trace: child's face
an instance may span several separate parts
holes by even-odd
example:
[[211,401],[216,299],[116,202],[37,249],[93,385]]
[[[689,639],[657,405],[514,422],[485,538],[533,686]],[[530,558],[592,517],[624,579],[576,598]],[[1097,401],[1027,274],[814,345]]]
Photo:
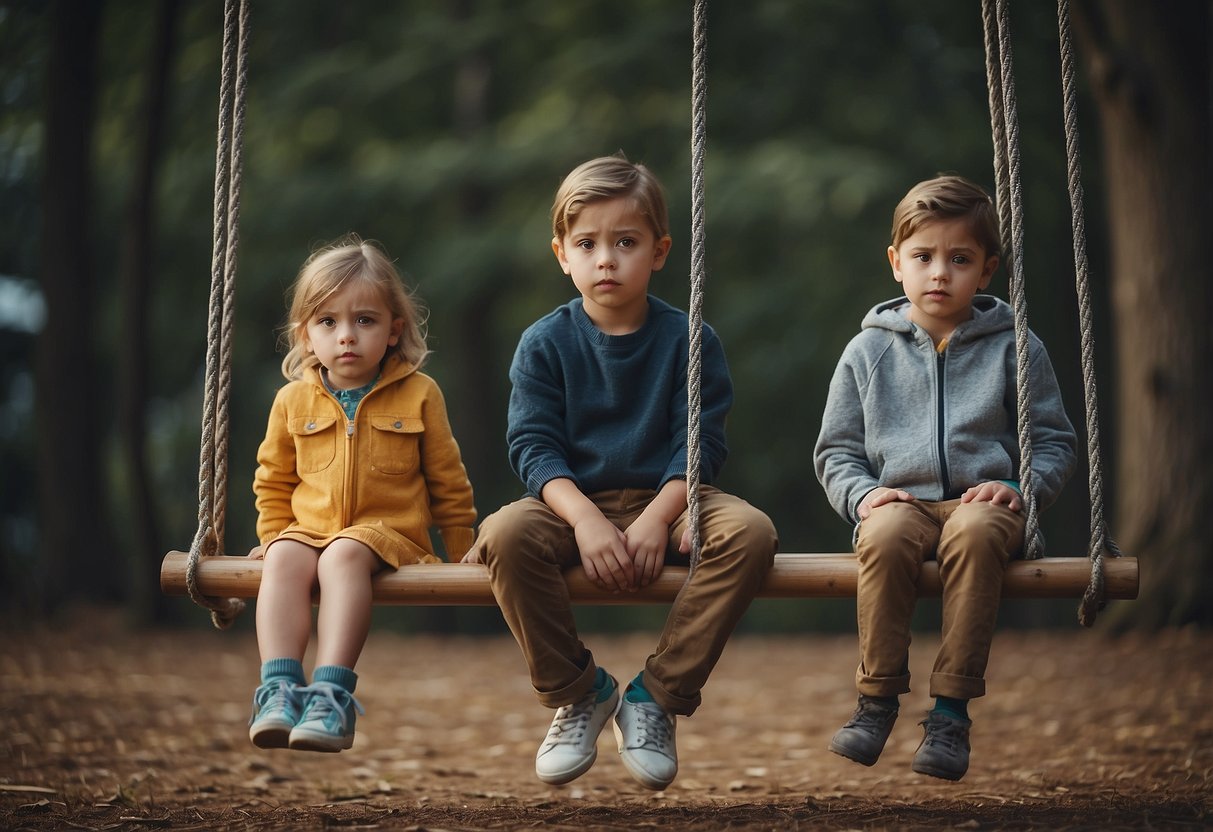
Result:
[[649,222],[636,208],[631,198],[619,197],[587,204],[570,224],[563,238],[553,238],[552,247],[564,273],[570,276],[584,299],[584,309],[594,324],[608,334],[624,334],[637,330],[647,317],[647,294],[651,273],[663,267],[671,245],[670,236],[658,237]]
[[987,288],[998,263],[998,256],[989,256],[970,231],[968,223],[964,218],[927,222],[897,247],[889,246],[888,255],[895,279],[902,285],[911,305],[910,320],[928,332],[936,343],[949,336],[958,324],[972,318],[972,300],[977,291]]
[[347,284],[328,298],[306,322],[306,346],[327,370],[330,384],[337,389],[352,389],[368,384],[376,378],[380,370],[380,364],[389,347],[397,344],[404,324],[401,318],[393,319],[380,291],[365,281],[354,281]]

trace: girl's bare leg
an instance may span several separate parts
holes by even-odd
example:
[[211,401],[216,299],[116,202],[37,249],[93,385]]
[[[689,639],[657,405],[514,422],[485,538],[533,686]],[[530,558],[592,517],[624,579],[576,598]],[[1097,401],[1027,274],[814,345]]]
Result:
[[263,663],[272,659],[291,658],[302,661],[310,637],[312,622],[312,594],[317,584],[317,566],[320,553],[315,549],[294,540],[278,540],[271,544],[265,554],[263,572],[256,605],[256,629],[260,656]]
[[318,564],[318,576],[321,592],[321,600],[318,618],[318,644],[316,667],[332,665],[353,669],[364,645],[369,631],[372,607],[372,591],[371,578],[385,565],[366,544],[341,537],[328,546],[320,556]]

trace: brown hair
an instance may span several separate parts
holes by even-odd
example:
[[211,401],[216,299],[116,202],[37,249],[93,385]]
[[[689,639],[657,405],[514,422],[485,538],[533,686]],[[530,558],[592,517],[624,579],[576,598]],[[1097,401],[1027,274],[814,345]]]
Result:
[[967,218],[970,231],[984,249],[987,258],[1000,255],[1001,249],[998,218],[991,198],[981,187],[962,177],[955,175],[941,175],[914,185],[896,207],[893,215],[892,232],[892,244],[895,248],[915,233],[927,222],[959,218]]
[[661,184],[654,174],[642,164],[630,162],[621,154],[598,158],[582,163],[567,175],[557,190],[551,213],[553,236],[561,240],[577,216],[586,205],[603,200],[621,197],[633,198],[637,209],[649,222],[658,239],[669,235],[669,219],[665,194]]

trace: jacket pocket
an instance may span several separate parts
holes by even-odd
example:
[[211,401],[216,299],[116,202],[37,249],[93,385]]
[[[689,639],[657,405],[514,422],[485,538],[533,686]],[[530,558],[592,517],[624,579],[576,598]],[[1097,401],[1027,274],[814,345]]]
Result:
[[301,473],[313,473],[323,470],[333,463],[336,453],[339,432],[336,427],[337,419],[332,416],[317,417],[301,416],[290,418],[288,428],[294,438],[296,453],[296,468]]
[[370,463],[373,470],[387,474],[403,474],[415,471],[419,463],[419,447],[424,427],[422,419],[381,414],[372,414],[370,418],[371,429],[370,444]]

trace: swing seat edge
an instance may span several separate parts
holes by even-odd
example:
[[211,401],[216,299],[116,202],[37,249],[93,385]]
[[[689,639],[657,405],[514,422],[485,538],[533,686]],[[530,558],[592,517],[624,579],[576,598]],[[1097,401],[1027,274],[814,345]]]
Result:
[[[486,568],[480,564],[439,563],[407,565],[375,577],[373,591],[375,604],[437,606],[495,605]],[[852,553],[783,553],[779,554],[757,597],[775,599],[855,597],[858,565]],[[1009,564],[1004,581],[1003,598],[1081,598],[1090,580],[1091,562],[1085,557],[1051,557],[1027,561],[1018,559]],[[687,578],[688,568],[670,565],[651,585],[629,592],[611,592],[596,587],[579,568],[566,571],[570,597],[576,604],[623,605],[671,602]],[[197,567],[197,583],[204,596],[256,598],[263,561],[240,556],[203,557]],[[1137,558],[1123,556],[1104,559],[1106,597],[1110,600],[1132,600],[1138,596],[1139,575]],[[187,596],[188,552],[172,551],[163,558],[160,575],[161,591],[168,596]],[[918,585],[919,597],[940,597],[938,566],[931,560],[924,564]]]

